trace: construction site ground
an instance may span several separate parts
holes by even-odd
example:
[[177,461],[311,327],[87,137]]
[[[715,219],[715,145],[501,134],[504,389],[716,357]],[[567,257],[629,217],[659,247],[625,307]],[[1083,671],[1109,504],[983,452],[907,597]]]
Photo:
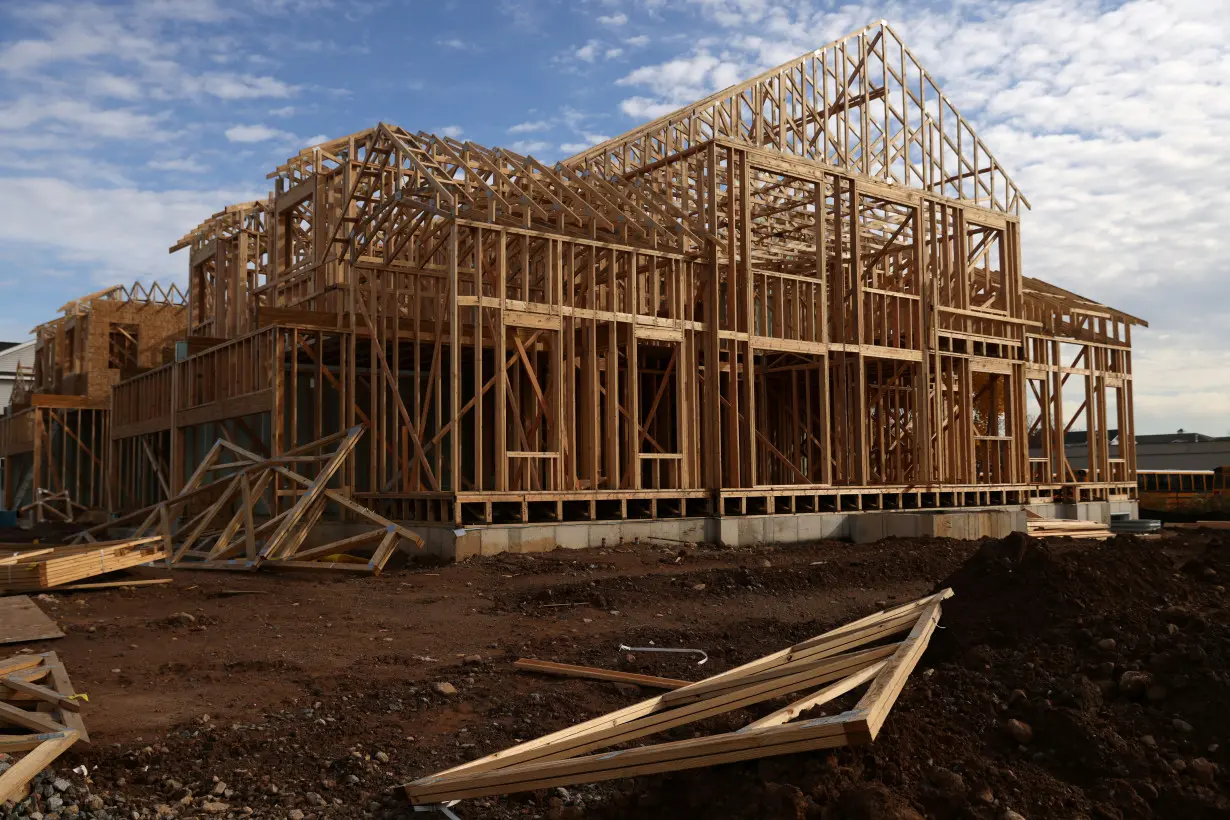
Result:
[[[941,626],[874,745],[461,803],[453,809],[461,818],[878,818],[1049,818],[1222,817],[1230,815],[1230,617],[1224,584],[1230,575],[1230,532],[1192,531],[1156,539],[956,541],[925,539],[730,550],[660,543],[486,558],[445,566],[396,562],[378,579],[176,571],[170,584],[36,597],[68,636],[27,647],[55,649],[90,702],[84,711],[93,745],[78,744],[55,765],[68,788],[57,793],[46,776],[35,783],[36,797],[9,816],[112,818],[177,817],[346,818],[411,816],[397,785],[654,695],[620,684],[539,676],[513,670],[512,660],[527,657],[698,680],[874,611],[950,584],[957,595],[945,605]],[[692,658],[620,651],[619,645],[703,648],[710,661],[699,667]],[[774,702],[711,720],[706,728],[726,732],[783,704]]]

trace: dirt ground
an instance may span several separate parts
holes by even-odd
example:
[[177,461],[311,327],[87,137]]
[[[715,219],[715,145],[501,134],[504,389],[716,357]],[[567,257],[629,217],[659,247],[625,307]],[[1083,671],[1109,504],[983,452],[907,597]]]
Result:
[[[1190,532],[1159,541],[1120,537],[1108,542],[891,540],[869,545],[829,542],[803,547],[724,550],[661,544],[478,559],[458,565],[400,567],[373,579],[176,571],[169,585],[43,596],[36,600],[68,636],[26,648],[57,651],[89,703],[84,713],[93,744],[75,746],[8,816],[110,818],[179,817],[346,818],[415,816],[393,786],[642,699],[609,683],[540,677],[512,670],[511,660],[533,657],[698,680],[871,612],[952,585],[940,629],[873,746],[461,803],[453,809],[463,818],[545,817],[800,818],[1102,818],[1230,816],[1226,771],[1230,723],[1230,622],[1223,583],[1230,572],[1230,533]],[[681,657],[622,653],[619,645],[704,648],[711,660],[702,668]],[[1033,733],[1025,744],[1006,731],[1009,719],[1026,723]],[[739,724],[782,705],[770,702],[732,717]],[[440,695],[432,685],[448,682],[457,693]]]

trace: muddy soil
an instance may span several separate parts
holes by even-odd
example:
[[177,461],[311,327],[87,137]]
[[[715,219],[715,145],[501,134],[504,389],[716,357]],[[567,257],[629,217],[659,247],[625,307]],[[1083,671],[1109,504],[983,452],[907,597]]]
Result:
[[[874,745],[554,791],[466,801],[453,809],[462,817],[887,818],[940,817],[1219,817],[1228,815],[1225,743],[1230,739],[1230,626],[1223,583],[1230,572],[1230,533],[1197,532],[1149,542],[1122,536],[1109,542],[889,540],[868,546],[829,542],[804,547],[728,550],[646,545],[489,558],[444,567],[409,564],[370,580],[177,571],[169,585],[40,597],[39,603],[69,634],[24,648],[57,651],[89,703],[84,714],[93,744],[75,746],[54,768],[71,788],[56,795],[50,779],[8,816],[148,817],[385,818],[411,816],[395,785],[634,702],[646,695],[607,683],[542,677],[512,670],[511,660],[533,657],[698,680],[892,604],[947,586],[955,588],[936,636]],[[619,652],[619,645],[704,648],[711,660],[701,668],[685,657]],[[770,702],[708,723],[706,730],[732,729],[781,705]],[[1012,719],[1030,727],[1027,743],[1008,732]]]

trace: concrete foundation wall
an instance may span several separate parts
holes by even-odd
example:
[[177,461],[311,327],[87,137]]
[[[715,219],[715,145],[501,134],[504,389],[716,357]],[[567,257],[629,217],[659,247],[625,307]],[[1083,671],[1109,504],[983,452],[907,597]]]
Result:
[[[1015,506],[961,510],[775,514],[758,516],[671,518],[637,520],[470,526],[459,530],[448,526],[406,525],[424,538],[426,553],[452,560],[508,552],[535,553],[561,548],[586,548],[638,542],[691,544],[716,543],[726,546],[747,546],[759,543],[789,544],[828,540],[849,540],[862,544],[890,537],[942,537],[964,539],[1003,537],[1014,531],[1026,531],[1026,507]],[[1115,513],[1137,518],[1137,502],[1088,502],[1076,504],[1031,505],[1030,510],[1047,517],[1108,523]]]

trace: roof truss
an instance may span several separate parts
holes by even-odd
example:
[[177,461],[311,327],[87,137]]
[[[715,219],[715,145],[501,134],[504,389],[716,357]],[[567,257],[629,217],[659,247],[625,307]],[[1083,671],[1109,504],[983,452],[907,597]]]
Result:
[[[941,614],[941,602],[953,594],[947,590],[859,620],[724,673],[406,785],[406,794],[418,805],[695,768],[802,751],[867,743],[874,739],[930,639]],[[590,753],[800,691],[811,693],[732,732],[595,754]],[[854,707],[835,716],[796,720],[806,712],[865,685],[867,689]]]
[[568,166],[595,168],[606,174],[630,175],[661,160],[719,137],[825,163],[843,169],[1003,212],[1018,213],[1021,205],[1030,205],[994,156],[887,22],[880,21],[814,51],[587,150],[565,161]]
[[330,198],[341,205],[324,216],[332,221],[325,247],[343,246],[353,263],[364,257],[378,257],[389,263],[400,260],[411,236],[433,236],[442,222],[455,218],[521,227],[683,253],[700,248],[711,237],[697,219],[650,186],[619,178],[609,178],[561,165],[550,168],[532,158],[504,149],[493,149],[424,132],[413,133],[382,122],[374,128],[303,151],[278,170],[290,185],[305,185],[313,175],[321,176],[324,188],[337,193]]

